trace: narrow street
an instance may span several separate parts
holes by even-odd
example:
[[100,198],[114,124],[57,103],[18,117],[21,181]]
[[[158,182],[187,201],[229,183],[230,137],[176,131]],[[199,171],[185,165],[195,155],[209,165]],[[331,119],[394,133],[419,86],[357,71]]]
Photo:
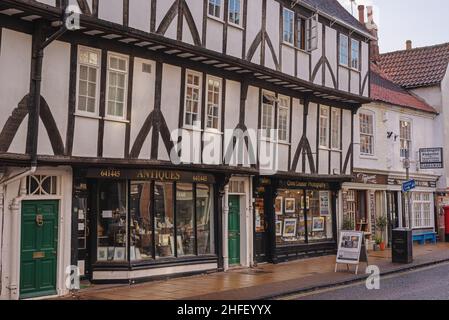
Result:
[[393,275],[380,280],[380,290],[368,290],[365,285],[365,281],[350,285],[332,288],[312,293],[308,293],[300,295],[294,295],[283,298],[289,300],[445,300],[449,299],[449,263],[445,263],[430,267]]

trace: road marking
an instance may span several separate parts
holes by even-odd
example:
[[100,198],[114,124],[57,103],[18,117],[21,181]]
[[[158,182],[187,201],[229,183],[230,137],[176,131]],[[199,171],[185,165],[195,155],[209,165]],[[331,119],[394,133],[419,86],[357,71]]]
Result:
[[[365,284],[365,279],[349,284],[345,285],[332,287],[319,290],[302,293],[297,294],[287,295],[283,297],[278,298],[275,300],[297,300],[301,298],[307,297],[340,290],[358,286]],[[382,276],[380,281],[396,278],[415,273],[433,269],[439,267],[445,266],[449,266],[449,262],[444,262],[446,263],[437,264],[426,267],[419,268],[403,272],[397,273],[387,276]]]

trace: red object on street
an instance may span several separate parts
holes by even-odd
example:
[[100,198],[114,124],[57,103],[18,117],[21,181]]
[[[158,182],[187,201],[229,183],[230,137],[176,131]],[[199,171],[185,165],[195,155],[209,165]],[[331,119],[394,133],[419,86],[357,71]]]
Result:
[[449,234],[449,206],[446,206],[442,209],[444,210],[445,218],[445,230],[446,238],[448,238]]

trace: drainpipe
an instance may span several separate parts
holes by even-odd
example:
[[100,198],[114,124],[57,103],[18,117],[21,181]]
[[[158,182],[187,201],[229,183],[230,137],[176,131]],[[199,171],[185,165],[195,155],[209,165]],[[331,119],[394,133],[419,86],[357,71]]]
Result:
[[223,253],[224,267],[224,271],[230,270],[229,269],[229,256],[228,239],[229,233],[228,229],[229,229],[228,225],[229,213],[229,184],[225,186],[224,191],[225,191],[223,199],[224,203],[223,218]]

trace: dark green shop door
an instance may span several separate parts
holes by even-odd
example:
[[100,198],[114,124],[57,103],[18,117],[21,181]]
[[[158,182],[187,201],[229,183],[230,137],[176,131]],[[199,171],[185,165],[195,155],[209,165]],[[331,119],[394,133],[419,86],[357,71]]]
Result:
[[229,265],[236,265],[240,264],[240,196],[229,196],[229,223],[228,227],[229,231],[228,236],[229,261]]
[[20,283],[20,299],[56,294],[56,277],[57,255],[58,229],[58,201],[22,201],[22,208],[21,235],[21,260]]

